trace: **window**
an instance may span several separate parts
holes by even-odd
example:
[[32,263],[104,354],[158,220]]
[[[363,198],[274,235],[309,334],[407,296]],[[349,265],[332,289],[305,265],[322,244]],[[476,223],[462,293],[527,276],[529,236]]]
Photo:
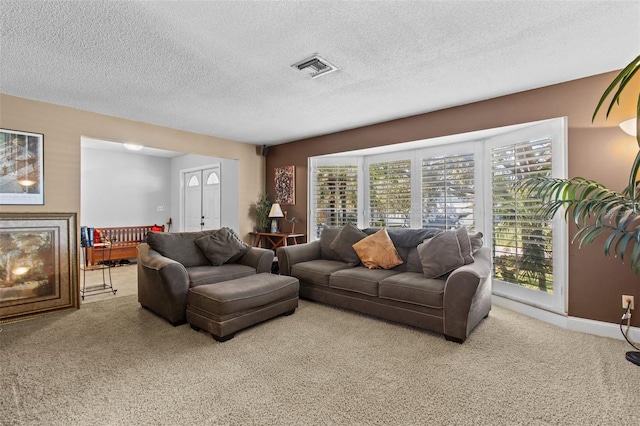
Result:
[[421,196],[422,210],[422,226],[443,229],[454,229],[464,225],[471,231],[475,230],[474,216],[475,204],[475,165],[474,151],[470,151],[454,154],[446,154],[424,157],[421,164],[422,178],[422,192]]
[[368,167],[369,197],[369,226],[378,227],[411,227],[411,159],[402,160],[370,163]]
[[218,174],[215,172],[211,172],[207,178],[206,185],[213,185],[218,184],[220,183]]
[[322,165],[315,165],[310,168],[314,174],[314,178],[309,181],[313,183],[313,188],[311,192],[313,198],[312,203],[314,207],[312,211],[312,221],[315,225],[316,236],[319,237],[322,228],[326,226],[343,226],[349,222],[358,223],[358,164],[357,159],[350,164],[348,160],[342,164]]
[[553,292],[552,237],[551,223],[537,219],[536,214],[540,200],[522,198],[521,194],[514,190],[514,184],[528,177],[542,176],[551,177],[552,148],[550,138],[541,140],[520,142],[491,148],[492,218],[494,266],[494,276],[504,281],[548,292]]
[[322,226],[339,226],[349,222],[357,223],[359,227],[433,227],[444,230],[465,226],[472,232],[483,232],[486,246],[493,249],[493,289],[496,294],[557,312],[566,312],[565,299],[567,252],[566,224],[560,215],[549,222],[539,220],[536,215],[540,200],[522,198],[512,187],[516,182],[527,177],[539,175],[566,177],[566,119],[556,119],[515,126],[508,129],[493,129],[490,136],[482,132],[466,138],[456,134],[455,143],[440,140],[412,142],[410,149],[402,150],[395,145],[385,154],[380,154],[380,148],[375,149],[375,156],[364,151],[360,155],[315,157],[310,159],[310,223],[316,226],[310,231],[311,239],[319,237]]
[[566,312],[565,299],[567,252],[566,224],[560,214],[550,221],[541,221],[536,214],[541,202],[537,199],[523,198],[523,194],[515,192],[513,187],[516,182],[525,178],[537,176],[566,177],[566,123],[564,119],[548,120],[548,121],[489,139],[485,145],[485,161],[491,174],[486,180],[490,188],[487,198],[492,201],[487,207],[485,217],[485,242],[493,251],[493,290],[496,294],[513,299],[542,306],[551,311]]
[[196,176],[191,176],[191,177],[188,182],[187,186],[190,187],[199,186],[199,181]]

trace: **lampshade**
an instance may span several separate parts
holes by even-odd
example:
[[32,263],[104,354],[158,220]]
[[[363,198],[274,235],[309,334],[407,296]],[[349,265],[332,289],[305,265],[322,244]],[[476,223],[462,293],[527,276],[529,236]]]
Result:
[[622,130],[628,134],[632,136],[637,136],[637,121],[636,117],[631,119],[627,120],[620,123],[619,125]]
[[280,218],[284,217],[283,211],[278,203],[273,203],[269,214],[269,218]]

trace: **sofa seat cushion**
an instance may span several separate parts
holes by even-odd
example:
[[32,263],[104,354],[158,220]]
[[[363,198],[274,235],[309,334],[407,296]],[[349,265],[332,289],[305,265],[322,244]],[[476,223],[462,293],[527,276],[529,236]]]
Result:
[[446,280],[440,279],[426,279],[422,273],[414,272],[403,272],[384,279],[379,283],[378,292],[380,298],[409,303],[426,307],[441,309],[443,308],[444,291]]
[[319,259],[295,264],[291,269],[291,276],[295,277],[304,282],[326,287],[329,287],[329,278],[331,274],[341,270],[353,268],[346,263],[341,261],[331,260],[325,260]]
[[218,266],[194,266],[186,268],[189,279],[189,288],[206,284],[211,284],[231,280],[256,274],[256,269],[242,264],[225,264]]
[[329,282],[329,287],[368,295],[374,297],[378,296],[378,283],[387,278],[398,273],[397,271],[381,269],[369,269],[361,266],[350,269],[340,270],[331,275]]

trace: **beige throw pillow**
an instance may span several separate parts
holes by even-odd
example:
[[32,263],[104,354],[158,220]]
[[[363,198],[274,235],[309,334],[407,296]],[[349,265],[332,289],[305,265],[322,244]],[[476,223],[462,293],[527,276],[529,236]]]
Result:
[[381,230],[355,243],[353,247],[363,265],[370,269],[390,269],[403,263],[385,228]]

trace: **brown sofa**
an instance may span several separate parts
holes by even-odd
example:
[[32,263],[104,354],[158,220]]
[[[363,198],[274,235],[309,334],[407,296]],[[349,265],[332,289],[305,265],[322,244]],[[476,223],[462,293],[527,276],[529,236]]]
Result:
[[[467,247],[467,261],[450,262],[451,252],[436,246],[435,241],[449,237],[448,242],[454,241],[453,251],[456,257],[462,252],[456,251],[462,244],[455,245],[456,240],[449,231],[440,235],[441,231],[430,229],[387,229],[386,233],[393,244],[393,248],[383,250],[391,253],[394,247],[403,264],[386,269],[369,269],[344,250],[355,240],[342,241],[342,247],[336,245],[342,228],[327,228],[322,231],[320,239],[306,244],[277,248],[277,257],[281,274],[296,277],[300,282],[300,297],[329,304],[397,322],[444,334],[447,340],[462,343],[483,318],[487,317],[491,307],[491,250],[487,247],[482,247],[482,234],[471,235]],[[435,260],[449,265],[442,270],[453,269],[436,278],[426,278],[425,274]],[[379,228],[360,230],[367,236],[379,233]],[[432,246],[421,246],[426,239]],[[430,271],[430,275],[437,275],[441,272]]]
[[202,285],[222,282],[271,271],[274,255],[273,251],[249,246],[243,242],[228,227],[217,230],[196,232],[158,233],[148,232],[147,242],[139,245],[137,258],[138,276],[138,301],[145,308],[149,309],[165,318],[174,326],[186,322],[187,295],[190,288]]

